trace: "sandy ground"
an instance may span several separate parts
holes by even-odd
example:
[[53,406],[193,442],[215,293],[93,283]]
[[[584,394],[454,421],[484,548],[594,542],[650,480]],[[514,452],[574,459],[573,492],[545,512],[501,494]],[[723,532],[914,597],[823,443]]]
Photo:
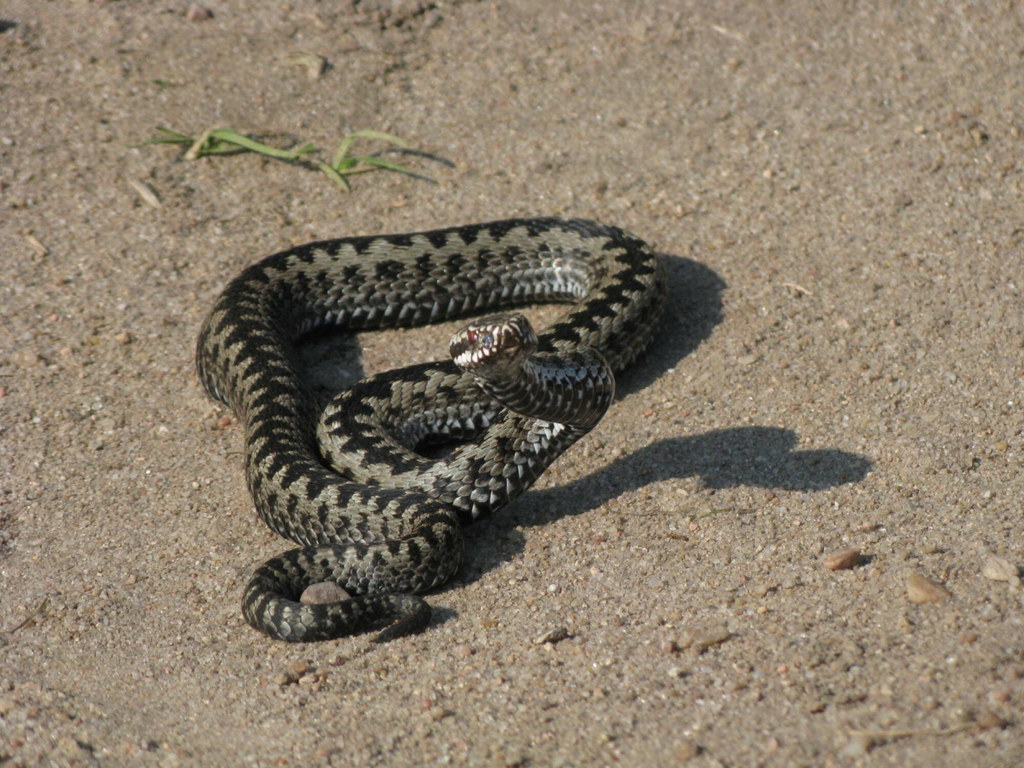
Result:
[[[1024,617],[1022,507],[1024,456],[1024,8],[1017,2],[863,4],[696,2],[346,2],[209,0],[210,19],[183,3],[9,1],[0,6],[0,757],[4,765],[414,765],[987,766],[1024,765]],[[672,299],[657,348],[621,381],[621,396],[600,425],[504,514],[468,530],[468,560],[454,583],[430,597],[437,618],[424,634],[375,648],[363,637],[299,647],[268,640],[243,624],[238,598],[251,566],[287,547],[257,522],[242,480],[239,427],[199,390],[191,356],[199,323],[226,280],[260,256],[309,239],[419,229],[518,215],[579,215],[622,225],[648,239],[669,261]],[[331,145],[351,129],[389,129],[455,166],[405,158],[439,184],[383,173],[359,177],[347,196],[317,173],[251,156],[189,162],[173,147],[131,148],[161,125],[189,132],[222,125]],[[368,335],[350,376],[444,355],[447,328]],[[855,568],[829,571],[825,556],[852,547],[864,552]],[[330,63],[318,79],[294,59],[312,52]]]

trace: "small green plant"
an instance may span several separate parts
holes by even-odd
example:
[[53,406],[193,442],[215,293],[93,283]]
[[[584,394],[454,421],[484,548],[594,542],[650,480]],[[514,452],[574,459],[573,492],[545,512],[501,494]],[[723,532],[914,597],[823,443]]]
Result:
[[171,144],[188,145],[184,159],[252,152],[275,159],[309,166],[321,171],[345,191],[352,189],[347,177],[377,170],[388,170],[435,183],[433,179],[382,157],[383,149],[370,154],[351,155],[350,151],[357,140],[372,140],[394,145],[394,150],[427,157],[432,156],[411,149],[403,139],[385,132],[373,130],[358,130],[344,137],[328,164],[310,156],[320,152],[310,141],[293,148],[281,149],[244,135],[231,128],[211,128],[194,138],[157,125],[158,136],[146,140],[137,145]]

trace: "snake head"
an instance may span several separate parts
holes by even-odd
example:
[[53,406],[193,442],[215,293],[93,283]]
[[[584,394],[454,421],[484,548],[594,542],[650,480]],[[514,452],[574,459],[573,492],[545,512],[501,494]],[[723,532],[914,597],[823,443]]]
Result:
[[536,351],[538,344],[537,336],[528,319],[520,313],[510,313],[482,318],[471,323],[453,335],[450,344],[450,353],[457,366],[462,370],[486,377],[492,373],[500,373],[519,366],[523,359]]

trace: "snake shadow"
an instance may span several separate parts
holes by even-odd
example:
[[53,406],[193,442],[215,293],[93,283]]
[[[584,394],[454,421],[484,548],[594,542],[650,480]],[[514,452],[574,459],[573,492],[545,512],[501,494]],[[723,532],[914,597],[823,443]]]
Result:
[[[623,494],[664,480],[698,477],[703,487],[715,490],[746,486],[797,492],[816,491],[862,480],[873,466],[866,456],[834,449],[796,450],[800,438],[794,430],[776,426],[744,426],[658,440],[633,453],[617,458],[609,465],[562,486],[532,490],[484,524],[466,529],[470,540],[465,563],[455,584],[469,582],[520,553],[526,542],[515,531],[516,526],[531,527],[544,525],[561,518],[588,512]],[[668,270],[669,298],[664,321],[651,349],[637,365],[618,377],[619,396],[642,389],[667,372],[706,341],[724,317],[722,295],[726,287],[724,280],[705,265],[687,258],[662,254]]]
[[[704,434],[669,438],[654,442],[635,452],[616,459],[612,464],[561,486],[529,491],[490,520],[467,529],[467,538],[471,541],[459,582],[469,582],[516,556],[525,547],[525,538],[514,531],[518,525],[527,528],[545,525],[562,518],[596,510],[608,501],[621,495],[664,480],[698,477],[703,488],[719,490],[747,486],[786,491],[810,492],[861,481],[873,467],[866,456],[835,449],[795,450],[800,438],[794,430],[773,426],[746,426],[711,431]],[[487,544],[487,539],[500,539],[500,544]],[[681,518],[688,513],[682,508],[677,511]]]
[[702,263],[685,257],[659,253],[666,267],[668,286],[668,296],[662,321],[650,347],[635,365],[615,378],[618,397],[643,389],[672,368],[709,338],[724,316],[722,295],[728,285],[718,274]]

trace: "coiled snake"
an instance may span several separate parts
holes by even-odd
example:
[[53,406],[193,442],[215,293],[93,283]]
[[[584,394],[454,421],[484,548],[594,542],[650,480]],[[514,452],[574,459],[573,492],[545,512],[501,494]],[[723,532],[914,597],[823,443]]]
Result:
[[[265,258],[244,271],[225,288],[202,327],[197,344],[197,369],[206,391],[231,407],[244,427],[246,479],[259,515],[273,531],[302,545],[258,567],[244,592],[243,613],[249,624],[275,637],[296,642],[325,639],[383,627],[375,640],[386,640],[421,629],[430,619],[429,605],[416,595],[449,580],[462,560],[462,524],[494,511],[527,489],[546,467],[599,420],[613,397],[614,376],[646,347],[660,315],[665,292],[663,266],[647,244],[623,230],[589,221],[539,218],[508,220],[411,234],[346,238],[306,244]],[[452,360],[398,369],[363,380],[321,412],[296,363],[295,340],[312,329],[329,325],[352,331],[424,324],[496,308],[541,301],[575,301],[574,307],[536,337],[523,316],[514,314],[477,321],[451,341]],[[338,602],[308,605],[297,600],[306,586],[332,580],[353,595]],[[462,441],[446,457],[429,459],[416,452],[418,446],[437,441]]]

